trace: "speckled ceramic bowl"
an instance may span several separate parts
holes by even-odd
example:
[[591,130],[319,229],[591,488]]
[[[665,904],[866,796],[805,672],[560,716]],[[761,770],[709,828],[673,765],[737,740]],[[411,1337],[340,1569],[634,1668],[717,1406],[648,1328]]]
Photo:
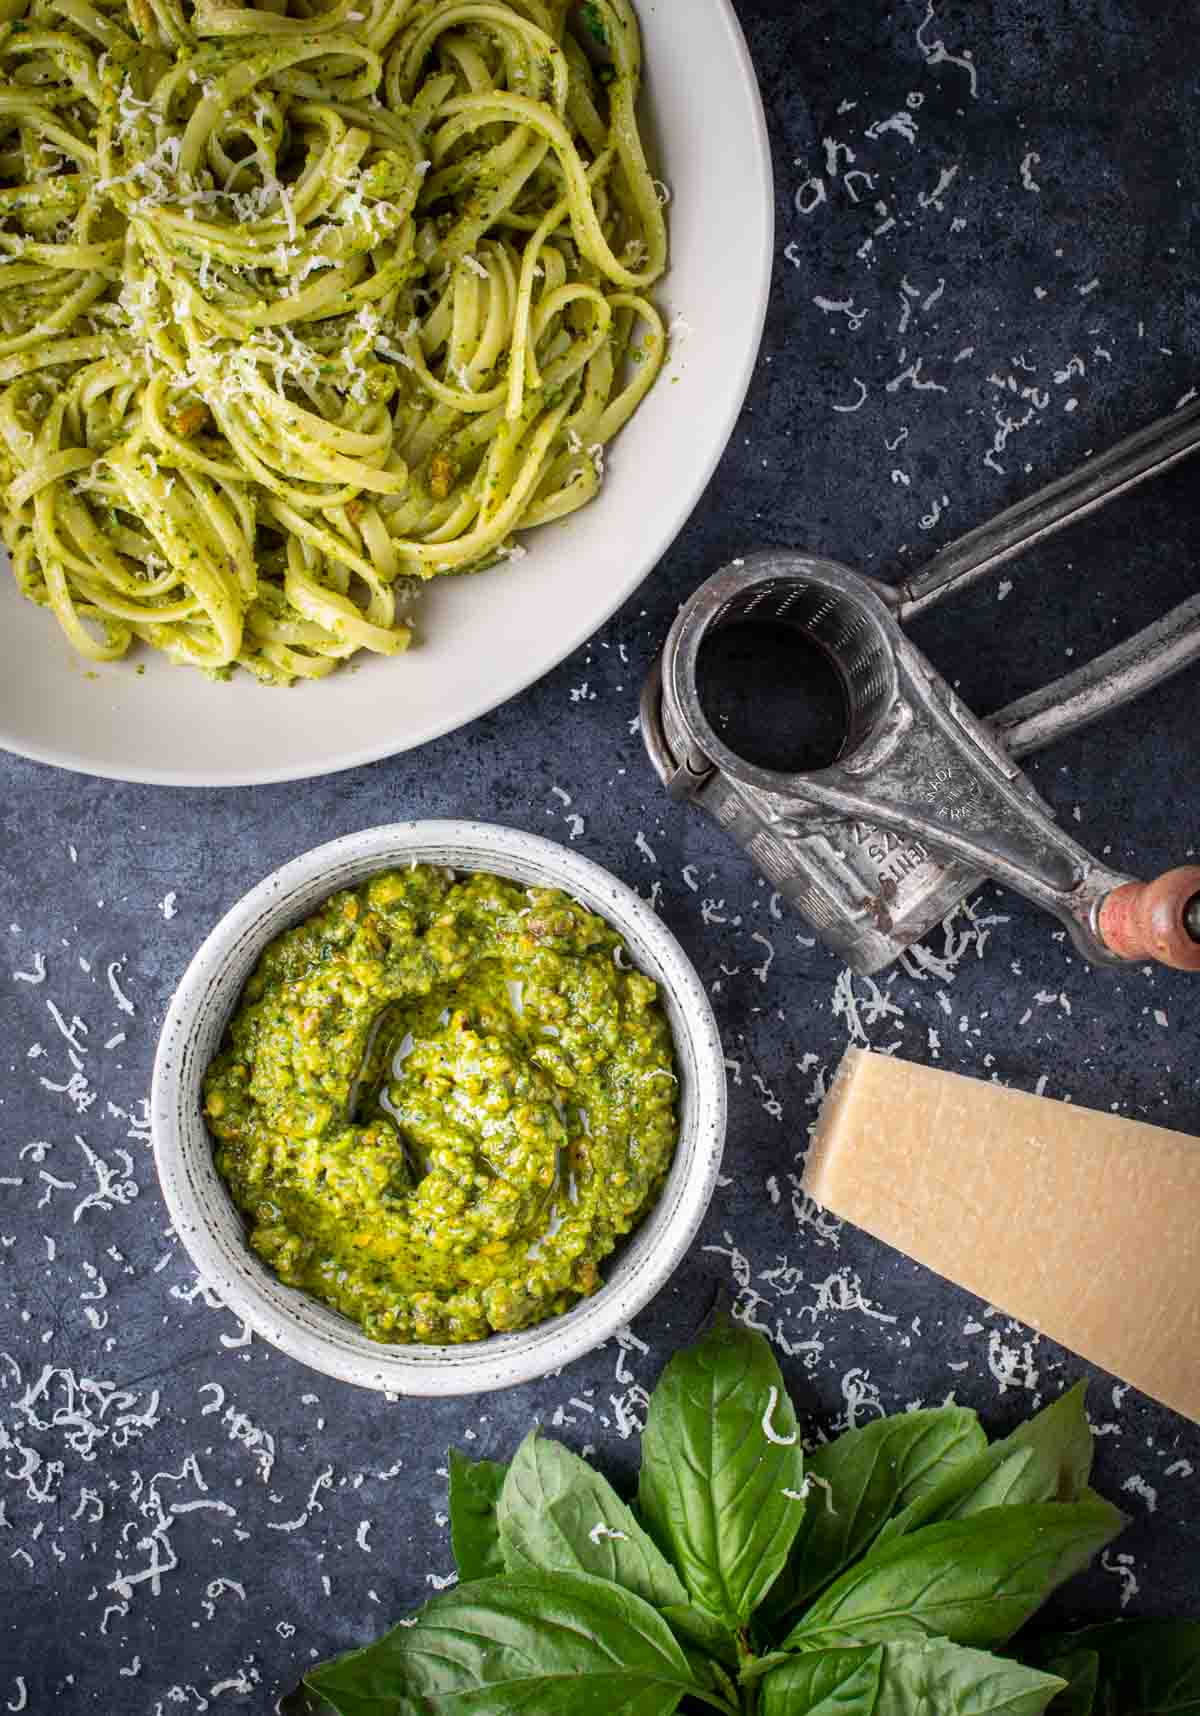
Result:
[[[401,1395],[442,1396],[468,1394],[514,1385],[552,1371],[596,1347],[641,1310],[666,1281],[688,1248],[711,1199],[724,1147],[726,1092],[722,1046],[707,996],[686,954],[649,905],[598,865],[545,839],[491,824],[427,820],[376,828],[323,845],[280,868],[246,895],[218,924],[196,954],[178,987],[163,1028],[154,1069],[152,1111],[157,1170],[172,1221],[201,1276],[254,1332],[304,1364],[341,1380]],[[373,1341],[349,1320],[277,1280],[246,1245],[242,1222],[214,1166],[212,1145],[201,1114],[201,1081],[244,985],[265,945],[281,931],[305,918],[330,895],[379,871],[416,861],[499,874],[526,884],[561,887],[620,931],[635,963],[658,982],[674,1036],[680,1082],[680,1140],[667,1185],[646,1219],[604,1266],[605,1286],[570,1311],[525,1331],[458,1346],[393,1346]]]

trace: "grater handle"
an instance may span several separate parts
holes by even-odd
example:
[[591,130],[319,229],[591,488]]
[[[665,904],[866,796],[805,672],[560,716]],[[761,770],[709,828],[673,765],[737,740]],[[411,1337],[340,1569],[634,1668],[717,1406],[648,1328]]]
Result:
[[1088,461],[1073,472],[1014,505],[942,550],[926,567],[891,592],[889,600],[902,623],[991,573],[1035,544],[1082,519],[1200,449],[1200,399],[1160,419]]
[[1023,697],[986,719],[1011,755],[1022,758],[1105,717],[1200,660],[1200,597],[1197,593],[1135,635],[1059,679]]
[[1101,940],[1119,957],[1132,960],[1150,958],[1174,969],[1200,973],[1200,866],[1186,866],[1166,873],[1150,883],[1128,882],[1109,893],[1099,905],[1096,921]]

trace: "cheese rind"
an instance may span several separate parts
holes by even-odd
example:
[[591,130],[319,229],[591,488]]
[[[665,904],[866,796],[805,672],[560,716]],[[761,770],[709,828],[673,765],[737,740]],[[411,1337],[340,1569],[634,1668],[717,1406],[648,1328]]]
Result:
[[819,1204],[1200,1423],[1200,1138],[851,1048],[822,1107],[804,1178],[804,1187]]

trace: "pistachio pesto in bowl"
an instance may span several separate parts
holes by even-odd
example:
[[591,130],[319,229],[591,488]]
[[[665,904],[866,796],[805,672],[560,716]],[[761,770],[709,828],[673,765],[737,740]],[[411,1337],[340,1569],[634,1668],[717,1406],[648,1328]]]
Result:
[[261,1336],[328,1375],[398,1393],[454,1394],[507,1385],[550,1371],[610,1337],[660,1289],[691,1241],[710,1199],[720,1164],[725,1114],[724,1058],[707,998],[687,958],[651,907],[593,863],[546,840],[490,825],[446,822],[393,825],[336,841],[287,864],[238,903],[198,951],[170,1007],[156,1061],[152,1107],[157,1167],[174,1223],[203,1279]]
[[561,890],[529,888],[486,872],[459,877],[442,867],[420,864],[381,873],[333,898],[265,949],[205,1080],[205,1118],[218,1144],[216,1163],[248,1225],[250,1245],[283,1280],[342,1312],[377,1340],[464,1342],[528,1326],[562,1311],[597,1288],[600,1265],[660,1191],[676,1144],[674,1055],[654,981],[630,966],[619,934]]

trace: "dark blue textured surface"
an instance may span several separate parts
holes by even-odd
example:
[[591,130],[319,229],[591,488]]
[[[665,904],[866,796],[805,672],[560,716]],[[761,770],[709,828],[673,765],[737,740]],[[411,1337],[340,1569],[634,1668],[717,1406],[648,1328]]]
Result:
[[[1081,1372],[1079,1362],[850,1230],[830,1236],[798,1221],[791,1194],[819,1075],[836,1065],[848,1027],[832,1009],[837,968],[797,920],[776,921],[744,860],[701,820],[660,799],[630,724],[642,675],[681,598],[724,558],[761,543],[797,543],[892,577],[1012,499],[1173,405],[1194,384],[1200,339],[1195,185],[1200,184],[1194,6],[1150,0],[995,0],[988,5],[739,0],[770,113],[778,175],[779,253],[767,344],[744,418],[707,501],[638,597],[582,652],[510,706],[420,753],[312,786],[181,794],[85,780],[3,760],[2,1295],[0,1479],[9,1529],[0,1528],[0,1705],[29,1707],[147,1713],[267,1708],[311,1659],[364,1640],[451,1570],[443,1516],[446,1443],[503,1458],[537,1416],[619,1476],[631,1471],[636,1443],[626,1432],[663,1361],[695,1328],[721,1285],[792,1349],[784,1367],[814,1426],[956,1394],[999,1431]],[[208,1308],[166,1224],[145,1142],[125,1135],[146,1091],[158,1020],[190,953],[216,917],[269,868],[321,839],[386,820],[426,814],[501,820],[568,840],[657,899],[713,990],[732,1070],[728,1176],[687,1266],[635,1325],[631,1338],[543,1382],[474,1402],[392,1403],[322,1381],[257,1342],[242,1348],[230,1313]],[[1194,979],[1085,969],[1047,919],[989,889],[978,907],[991,935],[943,979],[899,973],[884,991],[895,1012],[863,1024],[870,1040],[939,1063],[1200,1132]],[[1196,588],[1200,483],[1187,467],[1018,567],[920,626],[917,637],[982,713],[1040,682]],[[1195,853],[1199,682],[1196,674],[1032,764],[1033,777],[1081,839],[1148,874]],[[1099,1375],[1090,1398],[1100,1437],[1098,1484],[1134,1517],[1125,1541],[1062,1605],[1078,1614],[1200,1612],[1196,1510],[1200,1431]],[[73,1069],[46,1000],[89,1025],[81,1061],[98,1097],[79,1114],[63,1085]],[[137,1013],[119,1012],[104,973],[114,960]],[[48,963],[44,985],[16,980],[39,950]],[[110,1195],[73,1213],[113,1167]],[[82,1377],[105,1384],[77,1409]],[[737,209],[713,209],[736,241]]]

